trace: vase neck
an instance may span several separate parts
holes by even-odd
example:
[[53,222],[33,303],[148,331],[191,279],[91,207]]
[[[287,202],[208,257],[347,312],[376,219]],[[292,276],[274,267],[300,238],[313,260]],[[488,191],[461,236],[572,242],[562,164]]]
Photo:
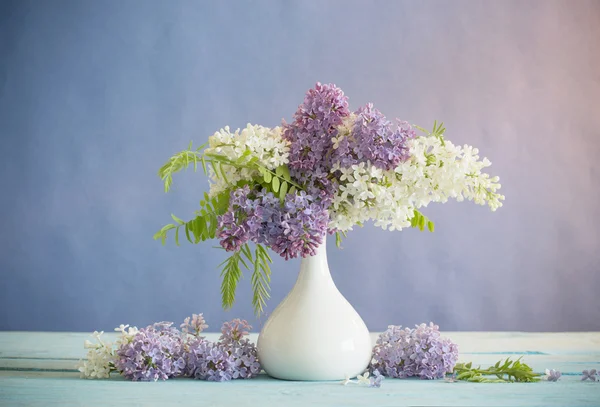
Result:
[[306,258],[302,258],[299,276],[296,284],[305,284],[309,285],[316,284],[330,284],[334,285],[333,282],[328,265],[326,247],[326,236],[325,236],[322,244],[317,249],[315,255]]

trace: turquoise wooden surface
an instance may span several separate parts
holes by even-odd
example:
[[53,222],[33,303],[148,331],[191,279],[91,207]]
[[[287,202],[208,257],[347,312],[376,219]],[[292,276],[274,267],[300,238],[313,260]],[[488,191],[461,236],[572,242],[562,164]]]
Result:
[[[218,383],[204,382],[187,379],[177,379],[154,383],[134,383],[125,381],[116,375],[109,380],[81,380],[75,366],[84,355],[83,341],[89,338],[88,334],[70,333],[0,332],[0,406],[159,406],[180,404],[192,406],[379,406],[600,406],[600,382],[580,382],[580,374],[583,369],[600,368],[600,333],[513,333],[451,332],[445,334],[459,344],[462,361],[472,361],[486,365],[504,357],[524,355],[527,363],[540,372],[549,367],[563,371],[563,376],[558,383],[500,384],[447,383],[442,380],[431,381],[386,379],[379,390],[355,385],[342,386],[337,382],[290,382],[275,380],[263,375],[256,379]],[[209,338],[216,338],[217,334],[208,334]]]

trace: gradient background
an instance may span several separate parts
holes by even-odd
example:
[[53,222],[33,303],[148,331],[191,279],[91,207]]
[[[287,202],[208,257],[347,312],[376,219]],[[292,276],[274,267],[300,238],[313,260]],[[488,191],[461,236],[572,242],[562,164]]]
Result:
[[[151,237],[174,214],[188,219],[208,185],[202,174],[189,172],[175,178],[174,191],[166,196],[155,172],[169,156],[193,140],[198,144],[223,125],[238,127],[250,122],[274,126],[291,117],[306,90],[317,81],[335,83],[344,89],[354,109],[371,100],[383,113],[429,127],[435,118],[446,123],[448,137],[457,144],[473,144],[493,162],[492,173],[500,176],[507,201],[498,213],[469,203],[432,206],[424,212],[436,222],[436,233],[385,232],[370,225],[351,234],[340,252],[329,242],[329,263],[338,287],[375,332],[392,323],[406,325],[433,320],[444,330],[511,330],[544,331],[600,330],[600,34],[600,1],[376,1],[219,2],[181,1],[17,1],[0,1],[0,330],[109,330],[122,322],[140,326],[159,320],[179,321],[192,312],[204,312],[214,331],[225,318],[244,317],[261,327],[251,314],[249,276],[242,282],[233,311],[221,311],[218,266],[225,254],[206,245],[162,246]],[[283,299],[297,277],[299,261],[275,261],[269,312]]]

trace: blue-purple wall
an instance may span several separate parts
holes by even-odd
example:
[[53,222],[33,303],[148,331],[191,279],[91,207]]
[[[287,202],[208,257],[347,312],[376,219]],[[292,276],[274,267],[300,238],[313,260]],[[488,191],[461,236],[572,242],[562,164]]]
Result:
[[[490,170],[501,177],[506,205],[496,213],[469,203],[432,206],[424,212],[437,223],[435,234],[408,230],[397,234],[368,226],[351,234],[339,252],[330,240],[329,261],[337,286],[361,314],[371,330],[382,330],[389,324],[408,325],[433,320],[446,330],[600,330],[600,1],[348,1],[246,2],[154,1],[3,1],[0,15],[0,330],[108,330],[122,322],[140,326],[159,320],[179,320],[193,312],[203,312],[214,330],[225,318],[244,317],[260,325],[251,314],[249,276],[242,283],[234,310],[221,311],[218,266],[225,254],[209,245],[162,246],[151,237],[175,213],[185,218],[195,209],[208,181],[201,174],[187,173],[176,178],[173,192],[165,196],[155,171],[169,156],[194,140],[200,144],[220,126],[240,127],[249,122],[272,126],[290,118],[308,88],[317,81],[337,83],[349,95],[352,109],[371,101],[385,114],[429,127],[435,119],[446,122],[447,136],[457,144],[473,144],[494,163]],[[271,311],[293,285],[300,261],[274,263]]]

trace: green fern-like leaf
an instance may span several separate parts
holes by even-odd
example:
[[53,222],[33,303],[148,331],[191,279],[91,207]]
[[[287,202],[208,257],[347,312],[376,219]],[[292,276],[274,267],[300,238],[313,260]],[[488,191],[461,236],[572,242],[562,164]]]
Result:
[[236,252],[219,265],[223,267],[221,272],[222,280],[221,288],[222,302],[223,309],[228,309],[232,307],[235,301],[235,295],[238,283],[242,277],[242,273],[239,264],[240,260],[240,256],[239,252]]
[[254,270],[251,278],[251,282],[253,291],[253,297],[252,302],[255,314],[258,316],[262,314],[266,305],[266,301],[270,298],[270,279],[271,271],[269,266],[270,258],[263,246],[258,244],[255,250],[254,263]]

